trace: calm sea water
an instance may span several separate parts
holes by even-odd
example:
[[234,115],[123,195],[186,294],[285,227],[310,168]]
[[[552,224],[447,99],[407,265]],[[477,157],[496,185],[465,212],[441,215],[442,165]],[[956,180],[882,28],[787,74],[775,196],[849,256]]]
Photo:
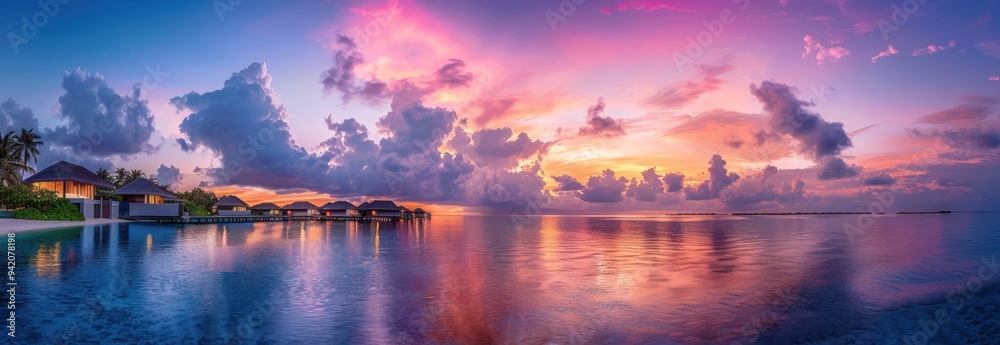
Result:
[[[18,235],[18,341],[34,343],[351,343],[564,344],[571,343],[642,344],[840,342],[855,333],[900,344],[903,336],[921,331],[920,319],[949,304],[947,293],[981,273],[984,259],[1000,253],[1000,213],[957,213],[944,215],[881,216],[865,231],[848,237],[843,224],[859,224],[858,215],[791,217],[542,217],[528,221],[499,216],[440,217],[406,224],[303,222],[203,225],[120,224]],[[969,341],[975,332],[956,316],[931,338],[932,342]],[[985,287],[966,292],[966,310],[992,304],[994,279],[979,279]],[[998,321],[988,313],[970,316],[981,324]]]

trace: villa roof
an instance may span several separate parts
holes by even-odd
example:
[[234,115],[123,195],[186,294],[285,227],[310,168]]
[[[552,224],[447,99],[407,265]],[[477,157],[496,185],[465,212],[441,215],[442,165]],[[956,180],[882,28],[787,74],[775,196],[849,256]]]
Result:
[[362,210],[387,211],[399,211],[401,208],[392,201],[388,200],[374,200],[361,205],[358,210]]
[[152,195],[159,196],[168,201],[181,201],[178,197],[150,180],[143,178],[138,178],[115,191],[113,194],[125,196],[132,195]]
[[358,208],[350,202],[344,201],[335,201],[337,202],[327,203],[320,207],[321,210],[328,211],[351,210],[357,210]]
[[400,205],[399,208],[400,211],[411,212],[411,210],[404,206]]
[[415,213],[426,213],[426,211],[421,208],[417,208],[412,211]]
[[249,205],[239,198],[232,195],[230,195],[223,198],[212,206],[240,206],[249,207]]
[[64,161],[61,161],[50,166],[23,180],[24,183],[65,181],[72,181],[85,184],[93,185],[100,188],[111,189],[115,189],[113,185],[84,167]]
[[299,201],[285,206],[280,209],[285,210],[312,210],[319,208],[313,204],[309,202],[303,201]]
[[264,211],[277,210],[281,207],[273,203],[262,203],[260,204],[254,205],[251,209],[251,210]]

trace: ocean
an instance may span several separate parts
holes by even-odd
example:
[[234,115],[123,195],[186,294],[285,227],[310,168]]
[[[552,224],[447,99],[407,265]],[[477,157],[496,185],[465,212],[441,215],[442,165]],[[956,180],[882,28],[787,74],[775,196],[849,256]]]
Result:
[[443,216],[403,223],[285,222],[188,225],[131,223],[73,228],[16,235],[17,341],[26,343],[271,344],[581,344],[871,344],[1000,344],[1000,319],[997,315],[1000,242],[1000,213],[959,213],[907,215],[711,216],[545,216],[528,218],[503,216]]

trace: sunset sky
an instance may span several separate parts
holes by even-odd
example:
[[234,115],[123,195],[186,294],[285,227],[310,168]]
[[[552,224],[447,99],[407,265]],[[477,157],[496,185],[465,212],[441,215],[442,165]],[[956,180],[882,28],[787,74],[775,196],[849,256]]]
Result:
[[1000,118],[1000,1],[725,0],[301,1],[51,2],[0,4],[0,27],[6,38],[0,52],[0,129],[35,128],[46,142],[39,166],[65,160],[91,167],[141,169],[181,191],[201,186],[221,194],[237,194],[249,203],[348,200],[355,202],[384,197],[443,213],[598,213],[741,210],[844,211],[866,210],[891,190],[890,211],[985,210],[999,206]]

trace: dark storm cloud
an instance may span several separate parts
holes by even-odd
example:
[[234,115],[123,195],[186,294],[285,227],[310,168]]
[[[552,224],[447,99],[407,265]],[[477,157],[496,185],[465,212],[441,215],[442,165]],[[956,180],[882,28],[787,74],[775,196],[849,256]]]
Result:
[[686,199],[691,200],[707,200],[717,198],[722,190],[731,184],[739,180],[740,176],[734,173],[729,173],[725,167],[727,163],[720,155],[716,154],[709,160],[709,178],[696,187],[690,187],[684,188],[684,194]]
[[554,191],[575,191],[582,190],[586,187],[576,179],[568,175],[562,175],[558,176],[551,176],[557,182],[558,186]]
[[182,178],[181,174],[180,169],[172,165],[168,167],[162,163],[158,168],[156,173],[151,177],[157,180],[158,183],[162,185],[171,185],[175,186],[180,182]]
[[86,167],[91,170],[102,168],[109,169],[113,166],[109,159],[76,154],[71,147],[60,145],[58,141],[49,139],[39,125],[32,109],[27,107],[21,107],[14,99],[9,99],[0,105],[0,128],[3,132],[14,131],[19,133],[21,129],[34,129],[36,133],[43,136],[42,140],[45,144],[39,147],[40,152],[37,163],[35,168],[42,169],[60,161],[68,161]]
[[896,183],[896,179],[884,172],[879,174],[863,177],[861,180],[862,185],[871,186],[875,186],[892,185]]
[[622,195],[627,187],[628,181],[625,177],[615,177],[615,172],[609,169],[603,171],[601,175],[591,176],[588,180],[585,187],[580,195],[580,199],[586,202],[593,203],[610,203],[623,201]]
[[76,154],[104,157],[116,155],[131,155],[139,153],[152,153],[157,149],[148,143],[154,130],[154,118],[144,100],[140,100],[141,86],[133,86],[131,95],[120,95],[110,88],[100,74],[90,74],[79,69],[65,73],[62,84],[66,93],[59,98],[58,117],[66,123],[51,130],[45,129],[45,135],[51,142],[72,148]]
[[616,138],[626,134],[625,130],[620,120],[616,120],[607,116],[602,116],[605,110],[605,103],[603,98],[599,98],[596,104],[588,109],[587,114],[587,124],[579,129],[578,134],[584,136],[599,136],[609,138]]
[[846,164],[840,156],[843,150],[853,146],[852,141],[845,131],[842,123],[826,121],[818,115],[805,108],[813,102],[799,100],[795,94],[796,90],[790,86],[772,81],[764,81],[760,85],[750,84],[751,92],[762,104],[765,111],[769,116],[769,124],[772,130],[777,133],[790,136],[799,142],[798,149],[800,153],[806,155],[819,164],[820,174],[820,179],[836,179],[849,177],[857,175],[858,167]]

